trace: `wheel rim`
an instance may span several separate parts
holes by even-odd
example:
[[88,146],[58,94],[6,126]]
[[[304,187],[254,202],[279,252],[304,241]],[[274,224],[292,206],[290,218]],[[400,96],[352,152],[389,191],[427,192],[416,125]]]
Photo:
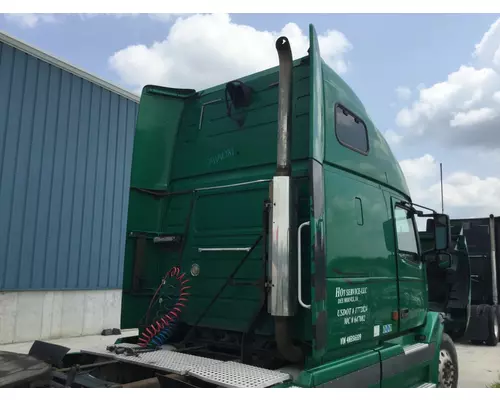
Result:
[[445,349],[441,349],[440,353],[439,362],[439,387],[446,388],[453,388],[456,374],[456,368],[453,362],[453,360],[449,352]]

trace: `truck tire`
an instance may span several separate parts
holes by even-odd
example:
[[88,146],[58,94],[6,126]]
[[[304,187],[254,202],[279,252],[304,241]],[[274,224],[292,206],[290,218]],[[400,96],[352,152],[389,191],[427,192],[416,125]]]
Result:
[[488,338],[486,341],[487,345],[493,347],[497,346],[499,339],[499,322],[498,317],[497,306],[490,306],[488,312]]
[[457,354],[455,346],[448,334],[444,333],[443,334],[440,347],[439,358],[439,368],[438,383],[437,388],[458,388],[458,377],[459,371]]

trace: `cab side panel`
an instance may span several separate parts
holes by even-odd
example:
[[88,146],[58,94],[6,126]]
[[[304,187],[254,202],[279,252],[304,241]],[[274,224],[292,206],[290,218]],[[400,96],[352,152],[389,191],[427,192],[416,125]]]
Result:
[[386,336],[398,329],[391,315],[398,307],[396,266],[393,256],[386,248],[385,241],[384,223],[389,218],[382,190],[379,186],[366,180],[330,166],[325,165],[325,180],[327,281],[327,294],[329,315],[328,324],[328,350],[333,358],[339,350],[359,351],[363,348],[374,347]]

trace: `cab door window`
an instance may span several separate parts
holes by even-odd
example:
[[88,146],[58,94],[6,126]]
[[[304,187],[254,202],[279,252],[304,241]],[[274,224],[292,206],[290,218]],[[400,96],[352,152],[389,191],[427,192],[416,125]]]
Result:
[[416,225],[413,216],[404,209],[399,207],[396,207],[394,212],[397,241],[398,255],[406,261],[417,263],[419,262],[419,250],[418,246]]

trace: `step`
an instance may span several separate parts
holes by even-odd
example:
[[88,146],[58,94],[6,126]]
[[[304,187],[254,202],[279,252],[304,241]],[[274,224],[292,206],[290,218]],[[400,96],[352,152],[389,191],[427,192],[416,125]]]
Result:
[[200,379],[223,387],[232,388],[264,388],[273,386],[282,383],[291,379],[290,375],[279,371],[270,370],[243,364],[236,362],[227,362],[203,366],[189,371],[188,375],[196,377]]
[[418,388],[436,388],[436,384],[428,382],[422,384],[418,386],[416,387]]
[[429,344],[427,343],[416,343],[411,345],[405,346],[404,345],[403,350],[405,354],[405,355],[409,355],[409,354],[427,349],[429,346]]

